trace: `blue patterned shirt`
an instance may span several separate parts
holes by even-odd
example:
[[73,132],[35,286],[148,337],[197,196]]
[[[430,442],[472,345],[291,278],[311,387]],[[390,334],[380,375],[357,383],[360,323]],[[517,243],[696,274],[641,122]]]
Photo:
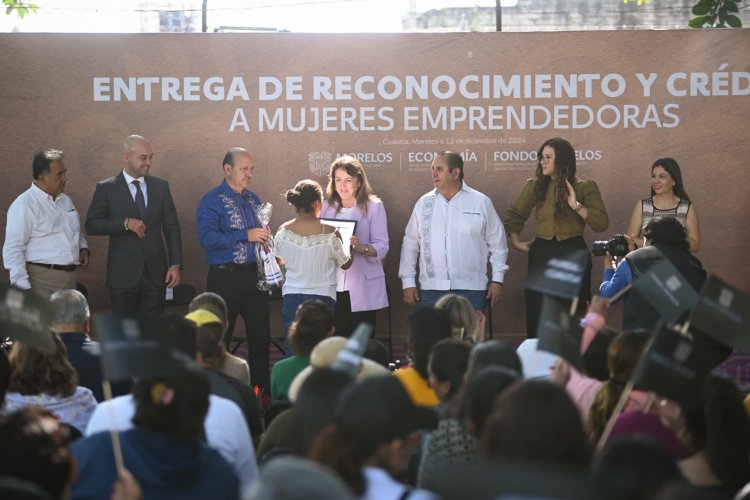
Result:
[[206,251],[208,265],[237,264],[247,264],[256,262],[255,243],[249,242],[247,238],[247,230],[261,226],[256,217],[257,210],[260,206],[260,200],[257,195],[250,191],[244,189],[242,193],[235,193],[224,180],[220,185],[208,192],[202,199],[197,209],[197,227],[200,244]]

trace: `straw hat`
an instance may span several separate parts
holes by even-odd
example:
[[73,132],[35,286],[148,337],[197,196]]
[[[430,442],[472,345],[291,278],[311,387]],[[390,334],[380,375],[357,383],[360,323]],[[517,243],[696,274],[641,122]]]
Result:
[[[345,347],[348,339],[340,336],[334,336],[325,339],[317,344],[312,351],[310,357],[310,365],[305,368],[293,379],[288,392],[289,400],[295,401],[303,383],[315,368],[330,367],[335,362],[339,354]],[[356,379],[358,381],[376,375],[381,375],[390,373],[385,367],[367,358],[363,358]]]

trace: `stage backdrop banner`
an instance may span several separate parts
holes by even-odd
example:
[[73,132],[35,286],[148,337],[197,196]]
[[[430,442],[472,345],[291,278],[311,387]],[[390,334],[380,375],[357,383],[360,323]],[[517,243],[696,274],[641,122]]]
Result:
[[[687,190],[700,217],[702,246],[698,256],[710,271],[746,292],[750,286],[750,269],[743,260],[750,245],[746,222],[750,209],[750,142],[746,139],[750,116],[750,30],[706,30],[536,33],[477,33],[354,35],[270,34],[162,34],[118,35],[2,34],[0,40],[3,63],[0,78],[0,116],[3,180],[0,193],[3,226],[8,205],[30,184],[32,153],[45,147],[65,150],[68,181],[66,189],[84,218],[96,183],[122,169],[121,142],[133,132],[149,138],[155,153],[151,174],[169,180],[182,225],[185,262],[183,279],[203,290],[207,270],[196,232],[195,211],[201,196],[222,180],[221,161],[228,147],[241,146],[251,150],[257,164],[251,189],[275,206],[272,229],[294,215],[280,194],[305,177],[326,184],[328,166],[338,155],[351,154],[359,158],[387,210],[391,243],[385,266],[390,289],[395,334],[403,333],[408,308],[402,303],[397,270],[404,228],[417,198],[432,188],[430,165],[436,151],[453,150],[465,156],[465,183],[488,194],[502,217],[536,169],[536,150],[545,139],[557,136],[569,139],[576,149],[579,176],[597,181],[610,215],[610,228],[601,234],[585,233],[588,242],[625,231],[633,207],[650,193],[650,167],[657,158],[674,157],[681,165]],[[494,332],[509,335],[524,333],[523,290],[527,256],[511,249],[502,303],[494,309]],[[95,310],[109,306],[104,284],[107,238],[90,236],[91,268],[80,273]],[[593,282],[598,285],[602,259],[595,258]],[[375,335],[385,334],[383,318]],[[521,238],[531,238],[528,224]]]

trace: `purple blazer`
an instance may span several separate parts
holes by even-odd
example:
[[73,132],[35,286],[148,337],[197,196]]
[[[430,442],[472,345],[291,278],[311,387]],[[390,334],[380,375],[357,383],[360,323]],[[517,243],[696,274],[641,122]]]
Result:
[[[352,266],[345,272],[350,295],[352,312],[376,310],[388,307],[389,303],[386,288],[385,275],[382,261],[385,257],[389,249],[389,241],[386,212],[381,201],[369,201],[367,207],[367,215],[356,205],[351,212],[351,218],[358,221],[355,234],[360,243],[371,245],[377,252],[377,257],[367,257],[358,252],[354,252]],[[324,201],[321,217],[328,218],[336,218],[336,206],[330,206],[327,201]]]

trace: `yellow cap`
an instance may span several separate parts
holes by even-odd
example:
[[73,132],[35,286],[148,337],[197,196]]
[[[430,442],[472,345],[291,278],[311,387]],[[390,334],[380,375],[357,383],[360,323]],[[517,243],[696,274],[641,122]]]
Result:
[[213,313],[207,310],[203,309],[198,309],[194,311],[187,314],[185,318],[194,322],[197,326],[201,326],[205,324],[214,323],[222,323],[219,317]]

